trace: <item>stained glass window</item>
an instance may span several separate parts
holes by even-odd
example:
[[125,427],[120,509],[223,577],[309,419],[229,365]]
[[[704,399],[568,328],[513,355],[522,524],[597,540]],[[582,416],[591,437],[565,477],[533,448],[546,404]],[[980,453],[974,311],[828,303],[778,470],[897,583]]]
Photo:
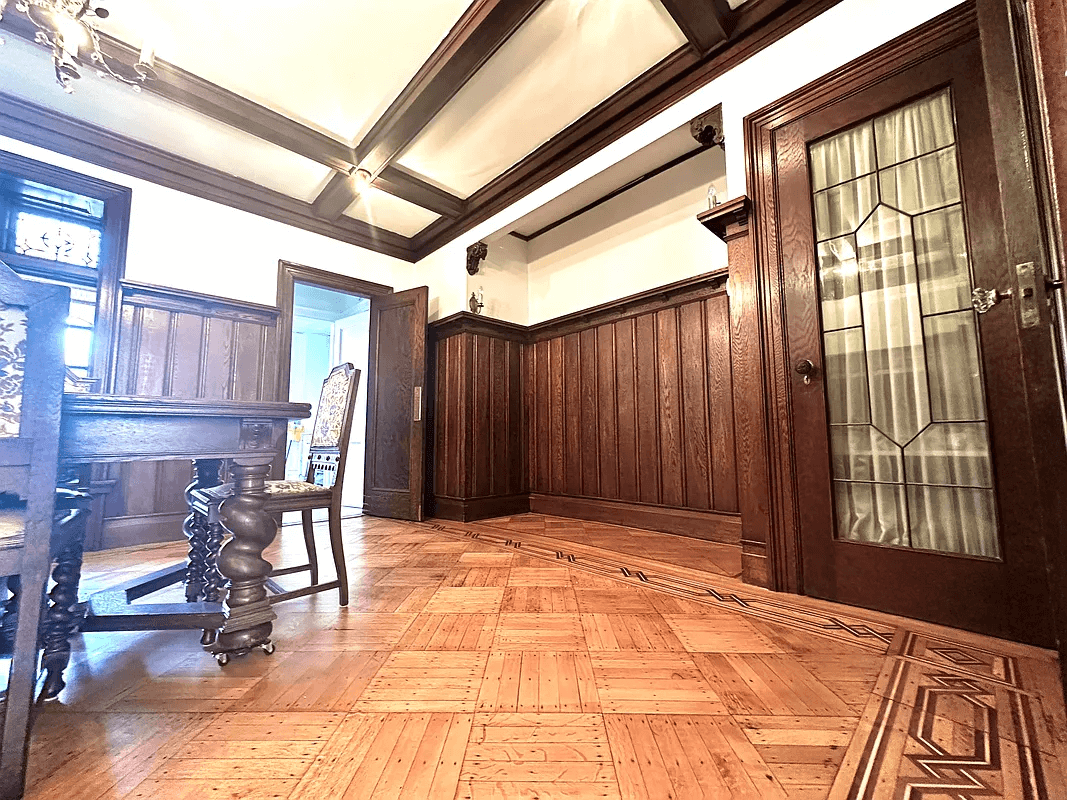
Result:
[[965,231],[951,93],[947,89],[812,145],[810,155],[837,537],[844,540],[999,558],[996,506],[977,323],[970,301],[972,279]]

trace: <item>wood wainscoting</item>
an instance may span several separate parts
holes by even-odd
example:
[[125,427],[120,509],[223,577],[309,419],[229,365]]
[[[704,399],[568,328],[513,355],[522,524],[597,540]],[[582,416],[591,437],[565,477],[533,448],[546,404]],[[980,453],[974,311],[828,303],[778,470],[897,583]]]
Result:
[[433,465],[436,516],[466,521],[530,510],[688,535],[728,543],[740,542],[730,346],[730,312],[725,273],[704,275],[526,328],[466,313],[457,314],[431,325],[436,351],[435,427]]
[[432,474],[426,484],[432,487],[431,515],[464,521],[515,514],[530,510],[523,456],[522,351],[528,334],[524,327],[463,312],[431,325],[428,340],[434,401],[430,424],[432,430],[430,463]]
[[[278,368],[277,308],[127,281],[122,281],[118,333],[114,338],[113,371],[105,389],[110,393],[149,396],[240,400],[275,400]],[[186,460],[99,465],[93,468],[94,493],[99,496],[87,536],[87,549],[94,550],[179,539],[182,534],[182,522],[188,513],[183,493],[191,478],[191,464]]]

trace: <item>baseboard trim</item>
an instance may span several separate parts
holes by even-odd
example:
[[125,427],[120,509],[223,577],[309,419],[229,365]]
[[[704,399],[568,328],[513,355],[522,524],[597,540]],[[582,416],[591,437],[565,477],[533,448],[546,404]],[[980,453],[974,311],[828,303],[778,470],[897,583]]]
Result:
[[638,504],[609,500],[538,494],[530,494],[530,512],[602,522],[683,535],[706,540],[736,545],[740,543],[741,533],[740,516],[710,511],[704,511]]
[[435,503],[434,516],[444,519],[466,522],[530,512],[530,496],[526,493],[514,495],[473,498],[458,498],[438,496],[434,498]]
[[744,540],[741,542],[742,554],[742,572],[741,576],[744,583],[759,586],[763,588],[771,588],[771,583],[766,544],[759,542]]
[[116,517],[104,519],[101,531],[99,546],[91,549],[105,550],[156,543],[180,541],[184,539],[183,523],[188,513],[184,511],[176,513],[165,513]]

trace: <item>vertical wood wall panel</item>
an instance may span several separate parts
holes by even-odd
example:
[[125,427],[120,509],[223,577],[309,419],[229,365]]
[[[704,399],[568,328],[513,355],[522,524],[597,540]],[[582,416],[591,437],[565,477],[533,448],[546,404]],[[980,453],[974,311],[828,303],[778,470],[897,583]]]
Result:
[[609,324],[596,327],[597,359],[597,409],[599,428],[599,473],[600,479],[599,496],[609,499],[617,499],[619,495],[619,468],[617,426],[617,406],[614,326]]
[[[675,293],[656,291],[634,300],[620,312],[599,310],[528,328],[463,313],[431,324],[437,350],[436,514],[453,518],[476,519],[520,510],[526,491],[539,503],[555,502],[562,513],[580,514],[593,507],[618,521],[734,542],[739,538],[731,371],[729,305],[721,276],[701,276]],[[472,352],[468,365],[453,352],[462,346]],[[471,453],[463,455],[464,434],[472,432]]]
[[549,427],[547,432],[549,439],[550,467],[550,482],[547,490],[556,493],[562,493],[564,489],[564,410],[563,339],[554,339],[549,342],[549,353],[550,357],[549,374],[550,390],[547,399],[549,406]]
[[[547,343],[542,349],[524,348],[506,324],[474,318],[478,321],[468,326],[452,324],[447,319],[430,326],[431,363],[436,369],[434,408],[435,444],[433,456],[434,486],[433,515],[464,520],[528,511],[526,475],[540,475],[539,480],[550,481],[549,388],[552,380],[551,355]],[[534,404],[533,397],[543,395],[546,402]],[[526,431],[538,430],[538,435],[527,437]]]
[[[278,365],[277,309],[123,281],[113,373],[107,385],[112,393],[148,396],[219,399],[274,400]],[[184,490],[191,478],[191,464],[186,460],[151,462],[136,462],[101,467],[103,477],[116,481],[113,489],[103,502],[103,525],[89,535],[90,548],[105,548],[182,538],[181,520],[185,513]]]
[[707,329],[707,351],[709,386],[709,411],[711,436],[713,507],[720,511],[738,512],[738,489],[734,413],[733,386],[730,356],[730,313],[728,299],[724,294],[705,300],[705,314]]
[[616,412],[618,451],[619,498],[626,501],[635,502],[639,500],[638,483],[637,423],[638,419],[636,397],[634,348],[634,324],[632,318],[614,323]]
[[[575,412],[580,406],[581,400],[580,387],[581,383],[579,349],[579,338],[576,333],[563,337],[564,360],[563,365],[565,391],[564,406],[565,428],[564,454],[565,466],[563,495],[582,495],[582,482],[581,423],[579,414]],[[543,487],[531,482],[531,490],[536,491],[543,491]]]
[[707,363],[705,344],[705,329],[702,302],[692,302],[678,308],[681,367],[681,380],[682,416],[685,422],[685,430],[682,444],[685,479],[685,505],[690,508],[711,510],[712,506],[711,466],[712,454],[708,434],[707,409],[707,370],[699,367]]
[[659,436],[659,397],[657,383],[657,361],[655,319],[653,314],[639,316],[635,319],[637,410],[637,459],[639,500],[644,503],[660,504],[660,484],[661,478]]

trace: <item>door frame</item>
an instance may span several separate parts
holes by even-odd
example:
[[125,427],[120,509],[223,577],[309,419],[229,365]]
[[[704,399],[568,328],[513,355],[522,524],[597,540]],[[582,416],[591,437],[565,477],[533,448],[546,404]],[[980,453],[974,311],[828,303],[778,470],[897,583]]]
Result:
[[395,293],[393,287],[306,266],[279,259],[278,267],[276,305],[280,312],[277,325],[278,345],[278,368],[276,398],[280,400],[288,400],[292,349],[292,330],[295,283],[299,282],[369,298]]
[[[745,445],[753,452],[766,452],[766,466],[753,475],[753,489],[767,499],[751,526],[766,529],[771,588],[804,593],[796,454],[793,449],[792,378],[787,358],[785,318],[786,278],[779,243],[783,229],[773,144],[776,131],[808,115],[908,70],[968,40],[980,37],[989,96],[995,99],[993,121],[997,173],[1020,175],[1020,159],[1025,166],[1028,144],[1017,133],[1027,129],[1021,98],[1016,106],[1006,101],[1018,95],[1018,57],[1011,27],[1005,24],[1008,0],[977,0],[957,7],[745,118],[746,172],[751,201],[752,269],[739,276],[734,291],[754,295],[751,311],[759,337],[763,424],[755,426],[753,440]],[[1049,358],[1036,358],[1026,366],[1028,385],[1041,387],[1030,404],[1032,447],[1039,460],[1040,486],[1034,488],[1035,512],[1043,517],[1044,544],[1056,575],[1061,559],[1053,548],[1064,508],[1063,490],[1052,479],[1067,462],[1067,450],[1048,446],[1047,435],[1038,442],[1039,433],[1062,427],[1051,347],[1046,347]],[[1028,206],[1021,190],[1004,198],[1004,220],[1012,264],[1030,260],[1049,269],[1036,213],[1027,225],[1027,212],[1039,201],[1031,186]],[[1059,613],[1057,618],[1061,655],[1067,646],[1067,613]],[[1029,332],[1049,339],[1044,325]],[[1042,307],[1042,323],[1047,322],[1047,310]]]

